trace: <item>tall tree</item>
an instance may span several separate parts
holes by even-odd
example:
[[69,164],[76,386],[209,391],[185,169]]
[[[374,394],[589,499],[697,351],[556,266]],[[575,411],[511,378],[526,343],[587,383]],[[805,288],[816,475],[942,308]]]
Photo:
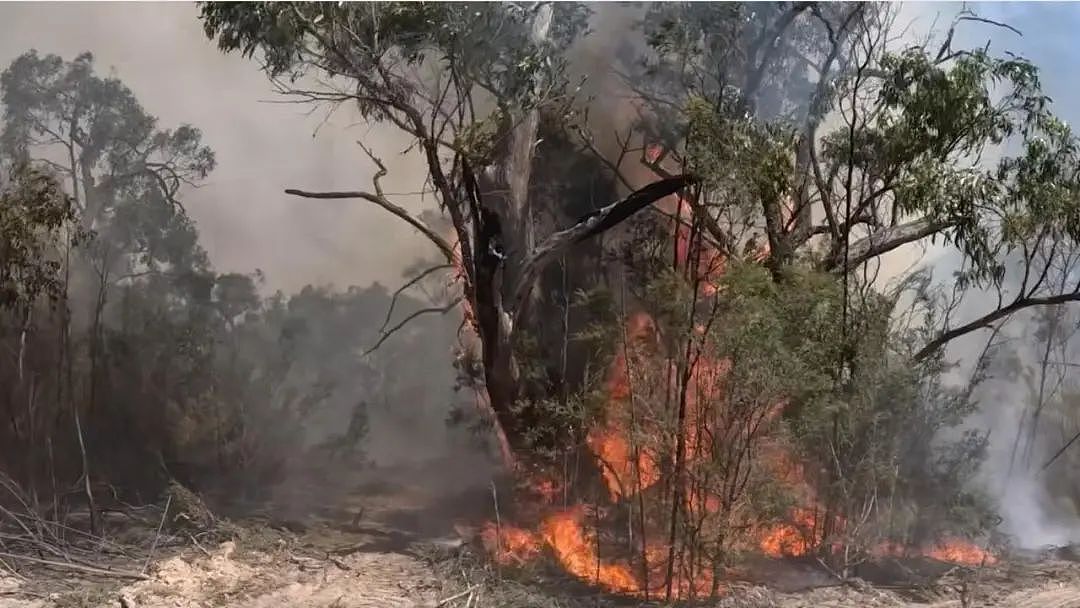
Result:
[[[779,279],[790,265],[807,261],[851,284],[874,281],[885,255],[905,246],[944,242],[961,260],[952,304],[937,312],[932,331],[914,356],[925,359],[959,336],[997,325],[1016,311],[1030,307],[1080,300],[1080,281],[1059,279],[1074,272],[1080,224],[1077,139],[1055,115],[1042,88],[1038,68],[1019,56],[953,47],[956,27],[986,22],[971,12],[961,12],[939,41],[898,48],[892,27],[895,9],[866,3],[839,4],[797,3],[725,7],[728,28],[702,26],[722,20],[717,11],[678,3],[655,9],[670,18],[649,29],[656,78],[671,84],[662,98],[643,93],[654,102],[653,122],[668,126],[664,159],[651,164],[660,177],[672,166],[688,167],[705,182],[693,205],[706,230],[727,255],[737,255],[754,235],[764,235],[770,252],[768,263]],[[793,71],[810,75],[805,98],[767,110],[761,104],[771,78],[788,79]],[[957,318],[955,302],[965,294],[988,294],[997,302],[970,318]]]
[[194,247],[193,227],[188,221],[178,197],[181,188],[205,178],[215,165],[214,153],[202,144],[199,130],[186,124],[173,130],[159,130],[156,118],[146,113],[130,89],[117,79],[95,75],[92,54],[84,53],[69,62],[56,55],[41,55],[32,50],[15,59],[0,77],[4,107],[4,128],[0,138],[0,147],[9,157],[46,163],[67,180],[84,228],[109,235],[99,243],[115,244],[117,251],[99,251],[99,258],[123,254],[125,264],[150,268],[162,264],[187,267],[205,263],[202,252]]
[[[58,426],[70,424],[75,431],[81,481],[95,517],[93,482],[104,463],[91,459],[118,446],[96,439],[118,431],[116,424],[131,426],[122,403],[105,397],[115,376],[109,366],[111,335],[108,321],[111,290],[121,283],[129,296],[133,281],[153,286],[162,300],[192,301],[192,276],[211,274],[205,252],[198,245],[196,232],[179,201],[181,187],[202,180],[214,166],[214,154],[201,143],[200,131],[187,125],[164,131],[118,78],[97,76],[89,52],[70,60],[30,51],[16,58],[0,76],[4,109],[0,153],[22,167],[33,168],[22,182],[43,190],[42,169],[55,177],[52,188],[65,202],[64,212],[72,218],[56,249],[40,260],[58,273],[53,295],[57,299],[59,316],[39,315],[38,329],[55,330],[58,336],[55,351],[47,340],[36,339],[29,350],[36,355],[33,385],[28,391],[30,426],[37,434],[30,442],[52,442],[55,430],[70,438],[70,432]],[[64,475],[67,444],[57,444],[56,462],[50,462],[50,476]],[[25,311],[42,310],[40,302],[28,300]],[[42,397],[48,387],[51,399],[47,408]],[[32,484],[39,468],[27,474]],[[21,276],[24,289],[34,283]],[[146,442],[133,441],[135,452]],[[170,279],[151,281],[166,273]],[[80,238],[93,232],[93,240]]]
[[[564,114],[569,111],[565,64],[560,52],[583,30],[586,14],[579,4],[383,3],[360,5],[317,3],[222,3],[202,4],[205,31],[223,50],[262,54],[268,74],[286,94],[308,101],[355,104],[367,119],[389,123],[416,140],[415,148],[424,158],[430,183],[440,207],[451,217],[454,235],[449,239],[394,202],[380,184],[387,171],[384,163],[365,147],[377,169],[370,191],[322,192],[287,190],[291,194],[313,198],[358,198],[380,206],[420,231],[438,250],[448,264],[460,267],[466,312],[481,344],[485,390],[499,422],[512,442],[523,438],[527,421],[515,416],[512,406],[519,392],[519,373],[514,351],[515,330],[525,316],[537,274],[560,252],[579,241],[603,232],[653,202],[686,187],[692,180],[687,175],[661,180],[561,231],[539,238],[532,234],[534,211],[530,207],[530,175],[540,113]],[[320,75],[327,86],[303,87],[299,77]]]

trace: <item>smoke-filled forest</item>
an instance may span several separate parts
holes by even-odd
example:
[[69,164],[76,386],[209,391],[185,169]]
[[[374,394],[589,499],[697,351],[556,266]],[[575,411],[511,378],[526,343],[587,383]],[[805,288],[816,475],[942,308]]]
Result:
[[[651,3],[203,2],[173,15],[198,32],[194,47],[257,78],[261,101],[307,118],[308,136],[345,138],[349,152],[296,144],[277,149],[278,168],[254,160],[294,121],[251,121],[241,84],[210,70],[161,65],[159,87],[202,87],[216,130],[160,117],[169,88],[134,87],[90,46],[75,54],[39,46],[17,49],[0,80],[0,606],[245,606],[486,608],[500,606],[1080,606],[1080,382],[1080,338],[1080,141],[1067,122],[1072,109],[1049,95],[1063,86],[1016,45],[1035,36],[981,5],[922,7],[872,2]],[[290,209],[270,231],[271,205]],[[1062,4],[1041,14],[1076,15]]]

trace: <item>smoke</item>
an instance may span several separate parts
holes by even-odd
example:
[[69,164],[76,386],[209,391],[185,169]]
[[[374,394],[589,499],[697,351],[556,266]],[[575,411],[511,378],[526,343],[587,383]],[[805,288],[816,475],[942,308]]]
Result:
[[[993,377],[976,394],[980,408],[962,427],[989,433],[988,455],[976,481],[998,504],[1003,521],[1000,529],[1021,546],[1029,548],[1080,541],[1079,491],[1061,484],[1061,472],[1040,471],[1041,465],[1076,432],[1072,421],[1048,410],[1027,457],[1016,455],[1018,434],[1032,399],[1031,381],[1017,376],[998,361]],[[1009,29],[972,21],[959,26],[954,37],[954,48],[981,47],[989,42],[992,52],[1014,51],[1033,59],[1041,67],[1047,91],[1058,101],[1057,108],[1068,120],[1075,104],[1060,102],[1080,98],[1080,86],[1066,84],[1072,65],[1071,22],[1077,18],[1061,19],[1061,10],[1014,5],[974,6],[957,3],[905,3],[895,8],[887,44],[891,52],[941,38],[960,11],[974,9],[977,14],[1018,27],[1022,31],[1043,30],[1048,22],[1055,23],[1044,39],[1022,38]],[[570,51],[575,73],[588,76],[583,92],[594,99],[589,124],[599,151],[612,161],[620,151],[614,133],[624,134],[638,117],[637,97],[619,70],[640,70],[639,66],[619,60],[640,57],[648,51],[637,24],[644,14],[642,5],[609,4],[594,6],[593,33]],[[932,269],[937,284],[947,284],[960,262],[958,255],[944,244],[911,243],[877,259],[876,284],[884,288],[920,268]],[[1039,360],[1032,315],[1018,315],[1009,326],[1012,364],[1031,369]],[[957,383],[967,382],[985,344],[986,334],[977,333],[949,345],[948,358],[959,363],[951,378]],[[976,318],[993,300],[971,295],[955,315],[958,319]],[[632,180],[646,181],[651,175],[631,157],[622,164]],[[843,118],[836,112],[826,116],[818,133],[823,135],[843,126]],[[984,153],[982,163],[994,164],[1005,151],[1004,147]],[[1057,397],[1065,389],[1057,387]]]
[[[1064,472],[1077,465],[1075,457],[1065,452],[1052,468],[1045,466],[1075,431],[1074,415],[1068,411],[1068,393],[1074,389],[1058,362],[1077,352],[1075,335],[1076,319],[1063,311],[1061,328],[1066,330],[1047,352],[1037,317],[1050,309],[1034,309],[1016,315],[993,340],[996,345],[987,355],[989,377],[974,391],[979,409],[965,421],[961,430],[975,430],[988,436],[986,457],[976,480],[995,502],[1002,521],[1000,531],[1008,535],[1017,546],[1030,549],[1080,542],[1080,505],[1076,501],[1078,488]],[[946,356],[957,364],[951,375],[958,385],[969,379],[991,336],[987,331],[960,338],[948,346]],[[987,298],[975,297],[960,306],[957,318],[972,318],[985,312]],[[1032,413],[1042,399],[1038,425],[1033,430]],[[1047,355],[1050,364],[1044,368],[1042,364]]]
[[[129,86],[149,113],[158,117],[164,129],[187,122],[203,130],[204,140],[217,154],[218,167],[202,187],[184,193],[183,200],[218,271],[249,272],[258,267],[266,273],[268,288],[293,291],[307,284],[363,285],[375,281],[397,283],[408,264],[430,252],[428,244],[397,219],[361,201],[315,201],[286,196],[283,189],[369,189],[374,166],[354,142],[360,138],[375,148],[390,170],[383,184],[388,192],[419,192],[423,169],[418,157],[401,155],[409,141],[389,127],[363,125],[351,107],[343,107],[323,125],[326,112],[306,105],[282,103],[254,61],[221,53],[203,33],[194,3],[6,3],[0,9],[3,35],[0,39],[0,66],[32,48],[71,59],[83,51],[93,52],[98,73],[112,73]],[[394,200],[414,213],[433,204],[417,195],[402,195]]]
[[[375,166],[355,142],[362,139],[385,163],[389,171],[381,184],[395,202],[415,214],[434,208],[434,199],[421,195],[427,170],[417,152],[404,153],[411,140],[392,127],[365,124],[352,106],[342,106],[329,116],[328,109],[283,102],[253,59],[221,53],[205,35],[194,3],[10,3],[0,6],[0,70],[30,48],[70,60],[86,50],[94,54],[97,74],[116,76],[130,88],[148,113],[157,117],[163,130],[187,123],[201,129],[204,143],[216,152],[218,166],[201,187],[183,191],[181,197],[215,269],[220,272],[264,271],[267,290],[294,294],[306,285],[389,285],[391,290],[404,282],[403,273],[433,256],[431,244],[400,220],[361,200],[310,200],[284,195],[284,188],[315,190],[371,190]],[[368,432],[362,445],[377,471],[424,467],[426,491],[437,495],[487,483],[491,469],[466,430],[449,428],[446,421],[459,396],[453,389],[452,351],[458,320],[449,315],[427,325],[434,330],[422,340],[410,342],[416,356],[399,353],[393,391],[401,401],[391,403],[372,386],[348,377],[349,363],[373,343],[389,302],[384,296],[384,306],[321,340],[318,351],[299,354],[303,361],[339,385],[310,422],[305,441],[310,447],[342,434],[359,399],[367,399]],[[357,480],[348,463],[323,471],[321,486],[313,491],[301,466],[275,491],[284,509],[299,516],[350,491]],[[295,389],[312,384],[302,377]]]
[[[622,138],[628,137],[642,110],[641,98],[628,84],[643,77],[638,62],[649,50],[639,25],[648,7],[646,3],[590,3],[591,12],[588,35],[581,37],[567,53],[568,77],[572,83],[581,83],[578,95],[581,104],[588,107],[586,127],[593,146],[600,155],[613,163],[619,158]],[[639,162],[640,155],[630,152],[618,167],[634,189],[643,186],[656,176]],[[630,141],[630,148],[640,147],[643,143],[638,139]],[[622,194],[630,190],[621,182],[616,185]]]

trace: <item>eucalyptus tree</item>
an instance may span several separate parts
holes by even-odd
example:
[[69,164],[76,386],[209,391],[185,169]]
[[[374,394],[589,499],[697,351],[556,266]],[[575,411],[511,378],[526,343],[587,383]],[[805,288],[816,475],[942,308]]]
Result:
[[376,169],[370,189],[345,192],[314,192],[292,189],[287,193],[313,198],[357,198],[379,206],[414,227],[436,248],[446,265],[460,268],[463,295],[446,307],[431,307],[427,312],[446,311],[461,303],[481,345],[484,389],[510,443],[519,441],[528,425],[512,408],[519,392],[520,374],[514,351],[515,332],[526,312],[538,273],[557,255],[573,244],[603,232],[649,204],[690,184],[689,175],[660,180],[568,227],[542,237],[534,232],[536,214],[530,193],[530,177],[538,144],[537,131],[542,116],[568,117],[573,112],[563,50],[585,30],[588,11],[577,3],[364,3],[203,3],[202,15],[207,35],[217,40],[221,50],[259,56],[270,78],[289,96],[315,103],[354,104],[366,119],[390,124],[414,139],[414,150],[422,156],[439,207],[450,217],[454,235],[447,237],[395,202],[380,182],[387,172],[385,164],[362,143]]

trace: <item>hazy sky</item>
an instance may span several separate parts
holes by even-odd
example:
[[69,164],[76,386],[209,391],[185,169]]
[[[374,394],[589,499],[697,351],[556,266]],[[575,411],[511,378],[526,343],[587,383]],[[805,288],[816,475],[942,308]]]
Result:
[[[360,138],[375,144],[392,170],[385,187],[390,191],[411,192],[419,189],[424,173],[416,158],[399,156],[408,142],[391,131],[355,125],[356,119],[343,112],[312,137],[323,116],[306,114],[307,107],[277,103],[264,76],[253,62],[234,55],[223,55],[205,38],[193,3],[0,3],[0,67],[31,47],[69,59],[86,49],[94,52],[99,72],[114,70],[165,128],[187,122],[202,129],[206,143],[217,152],[219,166],[202,189],[185,194],[186,204],[218,269],[244,271],[263,268],[273,288],[295,289],[307,283],[363,284],[373,280],[396,284],[403,269],[421,255],[430,256],[429,246],[395,218],[360,201],[308,201],[283,195],[283,188],[332,189],[368,188],[372,169],[354,142]],[[959,39],[979,44],[992,34],[997,48],[1017,51],[1035,60],[1045,70],[1044,81],[1061,114],[1070,121],[1077,116],[1076,101],[1080,99],[1080,82],[1070,75],[1077,56],[1073,33],[1080,24],[1080,5],[1065,3],[1005,3],[974,5],[983,16],[1007,20],[1025,33],[1023,37],[975,23],[960,31]],[[959,9],[959,4],[907,4],[902,19],[918,18],[914,30],[925,30],[938,12],[940,27]],[[422,203],[414,196],[398,197],[397,202],[416,210]]]
[[[1080,55],[1076,33],[1080,27],[1080,2],[978,2],[965,5],[981,17],[1004,23],[1018,30],[1019,34],[1004,28],[981,23],[968,22],[958,27],[955,48],[980,46],[991,40],[991,53],[1013,52],[1032,61],[1040,68],[1045,92],[1053,98],[1055,111],[1072,125],[1080,116],[1080,82],[1073,74]],[[931,26],[937,16],[936,29],[944,30],[952,18],[964,5],[954,2],[921,2],[906,4],[900,20],[914,19],[912,30],[922,32]]]
[[[84,3],[0,3],[0,66],[6,67],[12,59],[31,48],[70,60],[86,49],[94,53],[99,74],[112,71],[130,87],[148,112],[159,117],[161,127],[168,128],[187,122],[203,130],[204,141],[217,152],[218,167],[202,188],[184,194],[184,203],[200,229],[202,240],[218,270],[265,270],[271,288],[295,289],[308,283],[363,284],[376,280],[397,284],[403,268],[427,251],[424,242],[398,220],[360,201],[311,201],[288,196],[281,191],[288,187],[311,189],[370,189],[371,164],[354,143],[358,139],[375,140],[391,171],[384,185],[388,191],[416,191],[423,176],[418,165],[396,156],[408,143],[386,131],[348,125],[356,121],[346,110],[312,136],[323,115],[306,116],[307,106],[265,102],[276,98],[254,61],[220,53],[204,35],[193,3],[88,2]],[[399,197],[398,203],[415,208],[420,204],[415,197]]]

